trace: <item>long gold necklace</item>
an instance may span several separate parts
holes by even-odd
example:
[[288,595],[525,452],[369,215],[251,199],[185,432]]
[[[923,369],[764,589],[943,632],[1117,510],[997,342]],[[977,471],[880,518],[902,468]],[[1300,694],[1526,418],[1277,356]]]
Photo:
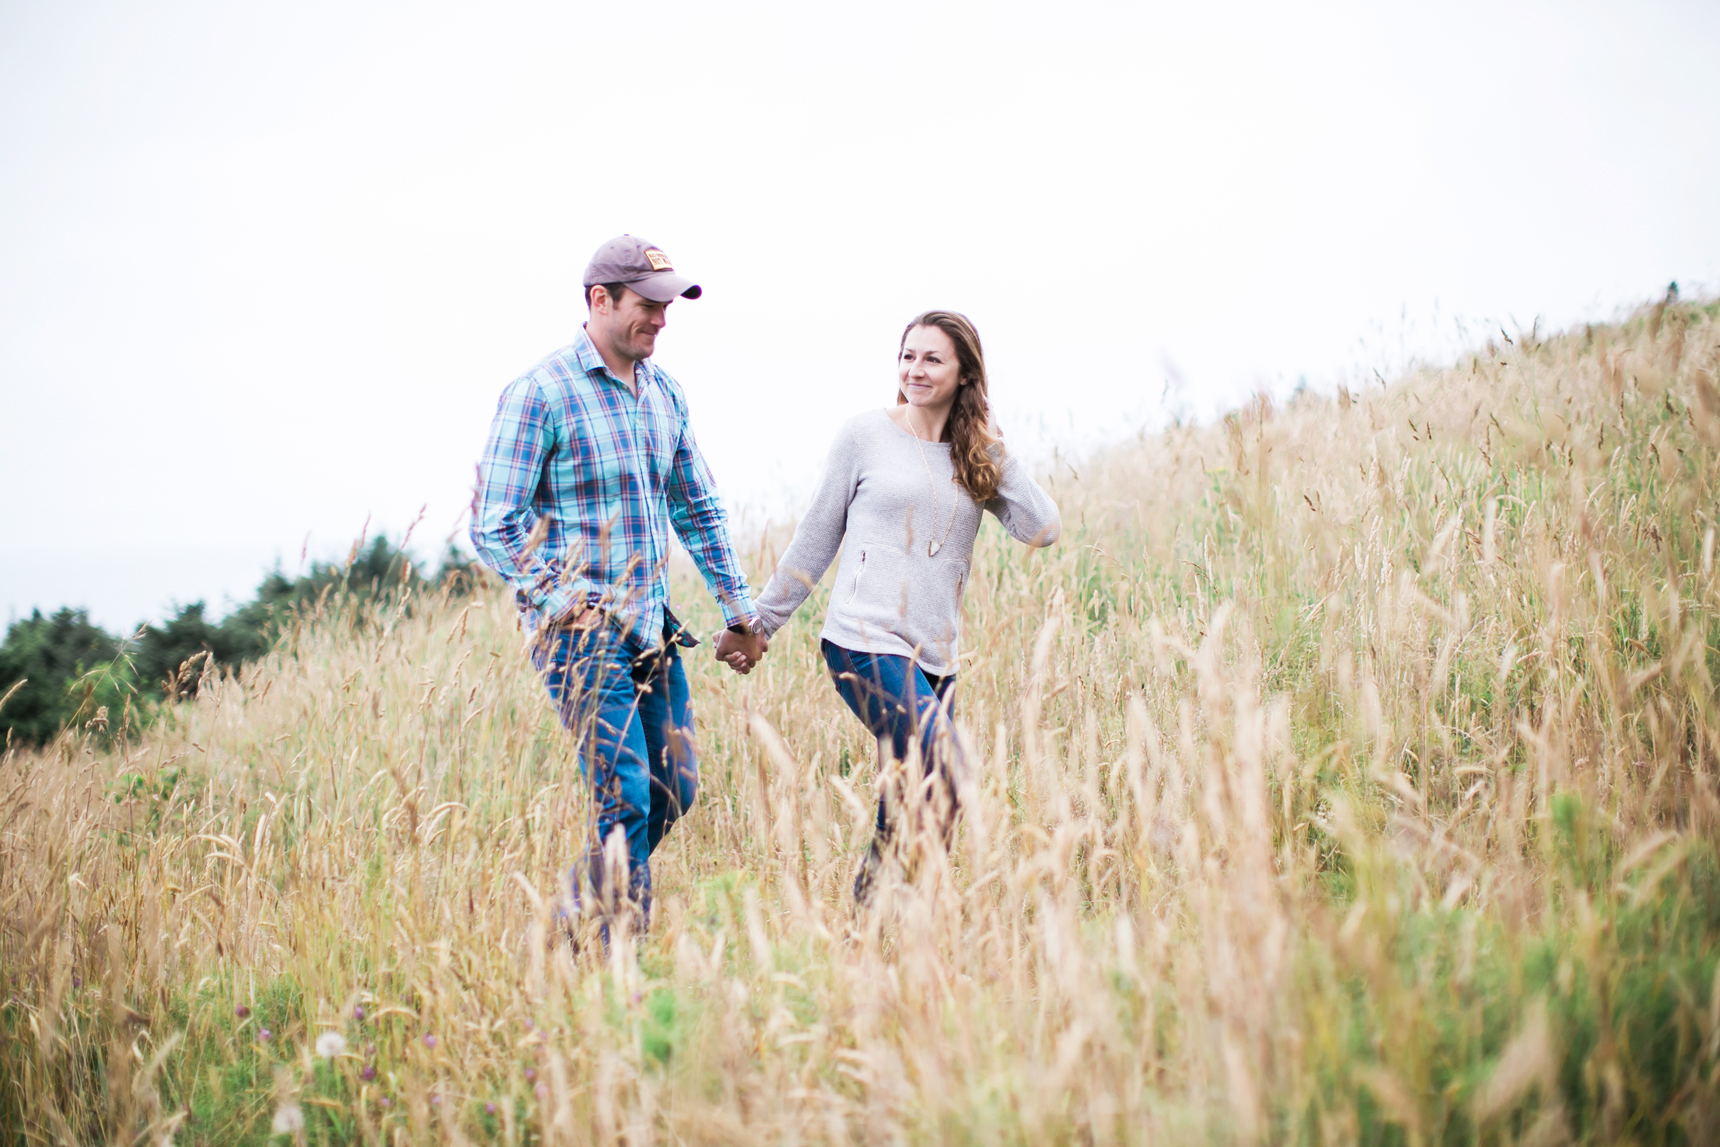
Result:
[[938,487],[924,449],[924,441],[914,427],[910,412],[904,412],[910,428],[919,450],[932,492],[933,499],[931,524],[933,537],[928,543],[927,553],[929,558],[937,554],[953,526],[958,506],[953,503],[950,517],[941,534],[938,531],[939,506]]

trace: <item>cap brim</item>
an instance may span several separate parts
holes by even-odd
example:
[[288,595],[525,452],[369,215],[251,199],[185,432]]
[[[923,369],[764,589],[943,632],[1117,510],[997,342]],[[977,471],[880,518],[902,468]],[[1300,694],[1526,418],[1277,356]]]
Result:
[[697,299],[702,292],[701,288],[690,280],[669,271],[664,271],[624,285],[645,298],[654,302],[667,303],[679,297]]

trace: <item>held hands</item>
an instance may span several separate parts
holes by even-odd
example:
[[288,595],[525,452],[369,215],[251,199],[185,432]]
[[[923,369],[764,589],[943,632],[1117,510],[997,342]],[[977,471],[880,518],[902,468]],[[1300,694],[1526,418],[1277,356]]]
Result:
[[[715,643],[715,656],[739,674],[747,675],[768,650],[769,640],[762,634],[725,629],[718,634]],[[575,631],[588,631],[599,627],[604,621],[602,610],[587,604],[575,603],[559,617],[559,623]]]
[[763,634],[749,633],[738,633],[730,629],[726,629],[717,635],[715,643],[715,657],[743,676],[748,674],[768,649],[768,640]]

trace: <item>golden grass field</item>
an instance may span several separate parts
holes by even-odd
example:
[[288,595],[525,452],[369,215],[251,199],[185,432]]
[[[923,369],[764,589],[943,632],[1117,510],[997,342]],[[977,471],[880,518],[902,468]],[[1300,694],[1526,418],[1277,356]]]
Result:
[[[330,599],[262,662],[134,725],[120,715],[0,762],[0,1143],[959,1143],[1702,1144],[1720,1141],[1719,591],[1713,562],[1720,473],[1720,306],[1672,302],[1605,327],[1503,341],[1363,393],[1259,403],[1216,426],[1174,428],[1059,469],[1049,482],[1066,520],[1059,544],[1031,553],[986,526],[968,592],[957,716],[979,759],[952,854],[914,849],[870,913],[856,914],[848,889],[871,832],[875,748],[830,687],[816,648],[823,598],[816,594],[747,679],[692,656],[703,791],[656,857],[657,917],[648,935],[570,951],[553,926],[559,875],[583,846],[584,802],[573,741],[558,729],[500,592],[446,598],[410,586],[380,605]],[[676,602],[709,630],[717,612],[688,570],[677,570]],[[758,586],[785,538],[778,530],[744,542]]]

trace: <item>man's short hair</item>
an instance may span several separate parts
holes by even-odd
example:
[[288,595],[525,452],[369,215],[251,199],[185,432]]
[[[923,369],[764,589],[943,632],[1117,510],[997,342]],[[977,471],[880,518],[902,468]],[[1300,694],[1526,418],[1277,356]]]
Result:
[[623,292],[626,288],[626,284],[620,283],[604,283],[591,285],[584,288],[585,301],[589,310],[591,306],[592,292],[597,286],[601,286],[607,293],[612,302],[618,304]]

